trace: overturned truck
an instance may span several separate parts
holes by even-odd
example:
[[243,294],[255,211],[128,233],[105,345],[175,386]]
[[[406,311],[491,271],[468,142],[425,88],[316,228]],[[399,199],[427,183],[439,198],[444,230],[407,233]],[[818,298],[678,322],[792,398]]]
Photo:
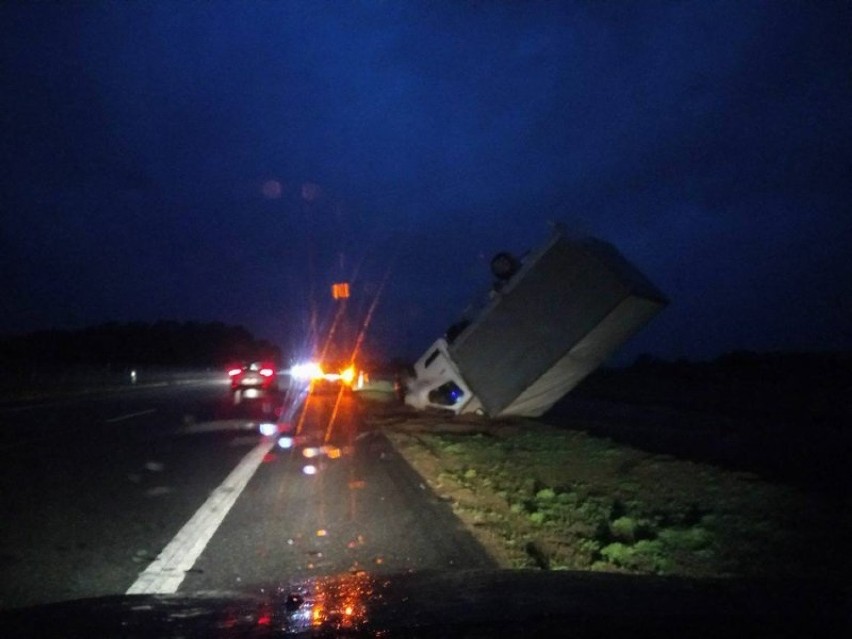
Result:
[[540,416],[608,358],[668,303],[663,294],[610,244],[594,239],[569,239],[557,231],[544,246],[520,260],[501,252],[491,262],[497,280],[484,307],[449,329],[446,336],[435,341],[414,366],[414,377],[408,381],[405,402],[419,409],[445,409],[457,414],[473,412],[490,416]]

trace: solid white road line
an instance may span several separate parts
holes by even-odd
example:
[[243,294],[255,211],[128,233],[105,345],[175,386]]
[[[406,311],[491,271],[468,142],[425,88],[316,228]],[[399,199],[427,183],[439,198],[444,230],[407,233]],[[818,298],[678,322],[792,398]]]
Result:
[[248,453],[224,481],[162,551],[156,560],[145,569],[127,591],[127,594],[168,594],[176,592],[185,577],[186,572],[190,570],[261,463],[265,455],[274,445],[274,441],[264,440]]
[[156,412],[157,409],[149,409],[107,419],[106,418],[105,423],[113,423],[122,421],[136,417]]

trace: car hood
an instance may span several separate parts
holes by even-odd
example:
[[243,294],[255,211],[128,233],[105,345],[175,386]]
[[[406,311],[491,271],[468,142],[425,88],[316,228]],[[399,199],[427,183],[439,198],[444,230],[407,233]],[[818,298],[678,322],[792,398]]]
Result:
[[19,609],[0,613],[0,633],[5,637],[267,637],[287,636],[424,637],[515,636],[522,633],[579,637],[621,636],[650,637],[676,633],[688,637],[733,636],[850,636],[852,600],[848,586],[811,581],[769,582],[731,580],[704,580],[561,571],[557,572],[496,570],[406,574],[385,576],[356,573],[283,582],[236,592],[210,592],[169,595],[116,595]]

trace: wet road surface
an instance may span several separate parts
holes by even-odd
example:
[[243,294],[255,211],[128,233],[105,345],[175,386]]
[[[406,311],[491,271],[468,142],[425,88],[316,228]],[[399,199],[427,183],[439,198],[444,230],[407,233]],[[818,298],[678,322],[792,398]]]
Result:
[[[0,407],[0,608],[127,592],[143,576],[162,568],[164,549],[195,547],[182,558],[195,557],[170,583],[183,591],[234,589],[256,583],[273,583],[306,576],[363,571],[378,573],[489,567],[493,564],[444,503],[429,490],[380,433],[364,432],[355,397],[331,392],[307,396],[291,392],[253,397],[233,396],[225,384],[206,382]],[[288,423],[300,446],[285,450],[259,434],[259,423]],[[305,447],[323,451],[316,457],[305,457]],[[315,474],[306,474],[305,466],[314,466]],[[203,529],[210,539],[199,540]]]

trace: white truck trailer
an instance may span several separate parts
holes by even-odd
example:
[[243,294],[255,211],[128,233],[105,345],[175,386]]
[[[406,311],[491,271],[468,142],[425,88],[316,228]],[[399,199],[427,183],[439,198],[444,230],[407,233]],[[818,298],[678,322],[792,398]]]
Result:
[[498,279],[485,305],[434,342],[414,366],[415,376],[407,382],[406,403],[420,409],[443,409],[457,414],[474,412],[494,417],[513,415],[533,417],[540,416],[611,355],[667,305],[666,297],[610,244],[594,239],[568,239],[557,230],[546,244],[520,261],[505,253],[496,255],[491,266]]

